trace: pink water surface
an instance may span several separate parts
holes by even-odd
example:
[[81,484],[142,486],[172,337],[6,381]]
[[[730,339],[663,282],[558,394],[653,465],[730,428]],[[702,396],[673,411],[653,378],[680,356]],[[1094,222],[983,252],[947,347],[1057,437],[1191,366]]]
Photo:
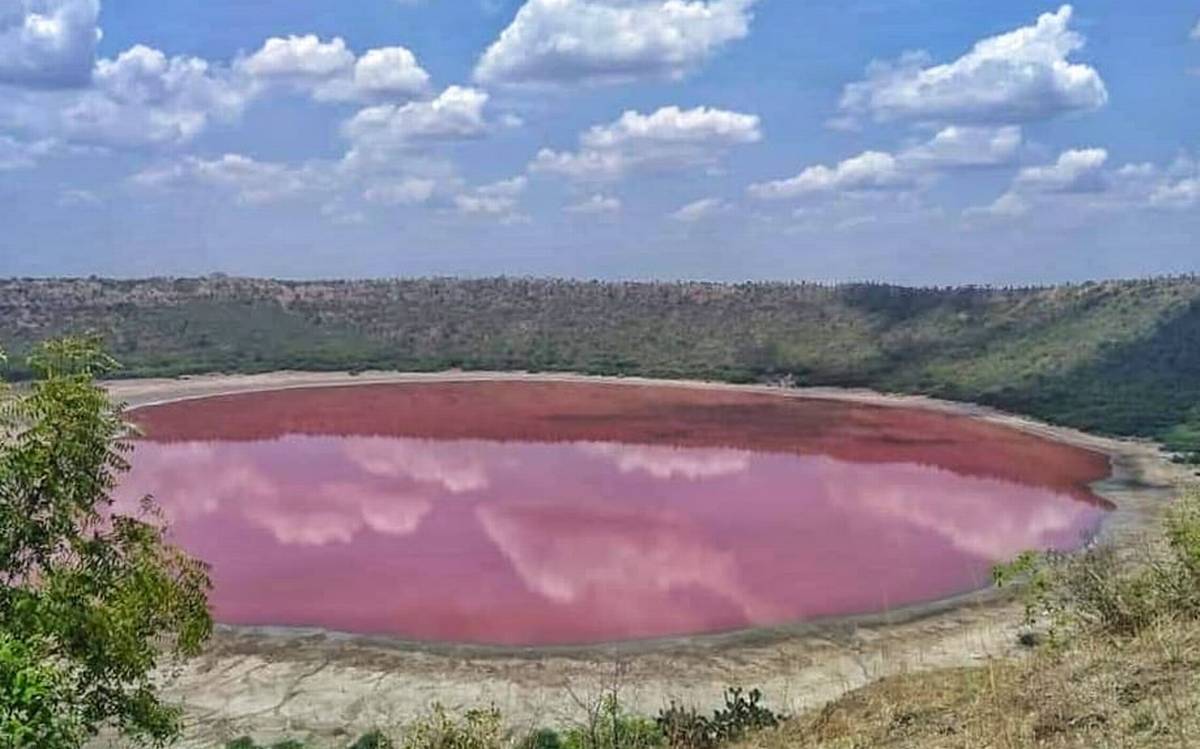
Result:
[[213,565],[215,618],[227,624],[301,626],[418,640],[511,645],[579,644],[716,632],[883,610],[969,591],[987,584],[991,566],[1026,549],[1074,548],[1096,529],[1106,508],[1085,486],[1109,472],[1104,457],[980,422],[928,412],[695,389],[514,382],[331,388],[228,396],[143,409],[134,416],[145,431],[118,497],[124,507],[149,492],[164,506],[176,542]]

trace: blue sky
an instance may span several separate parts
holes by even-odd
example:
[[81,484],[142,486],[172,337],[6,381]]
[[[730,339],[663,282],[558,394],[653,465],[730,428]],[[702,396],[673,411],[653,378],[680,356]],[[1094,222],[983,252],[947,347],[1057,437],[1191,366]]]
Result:
[[1050,3],[947,0],[361,0],[351,3],[324,0],[0,0],[0,275],[181,275],[213,272],[294,277],[512,274],[610,278],[881,280],[909,283],[1026,283],[1200,271],[1200,6],[1175,1]]

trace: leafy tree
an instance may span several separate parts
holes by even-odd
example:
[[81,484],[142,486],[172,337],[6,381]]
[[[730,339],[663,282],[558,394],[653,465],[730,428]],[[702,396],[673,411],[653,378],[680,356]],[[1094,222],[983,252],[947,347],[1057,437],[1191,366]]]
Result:
[[196,654],[212,630],[206,595],[210,586],[207,568],[167,543],[164,525],[149,497],[133,515],[119,514],[110,497],[132,449],[121,409],[94,380],[117,366],[93,339],[73,338],[42,344],[28,360],[38,378],[25,391],[0,391],[0,748],[73,749],[104,728],[138,741],[162,746],[180,733],[180,712],[159,699],[153,676],[170,659]]
[[0,631],[0,740],[7,746],[28,746],[45,747],[74,746],[81,742],[84,735],[81,711],[69,692],[69,686],[62,672],[49,663],[40,662],[36,650]]

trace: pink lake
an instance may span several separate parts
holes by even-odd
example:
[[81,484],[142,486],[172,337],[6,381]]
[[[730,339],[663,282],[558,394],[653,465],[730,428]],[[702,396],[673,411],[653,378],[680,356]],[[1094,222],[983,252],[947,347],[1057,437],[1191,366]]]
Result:
[[122,507],[152,493],[164,508],[175,542],[212,565],[214,616],[222,624],[303,627],[424,641],[530,646],[600,643],[730,631],[892,609],[969,592],[989,584],[991,566],[1027,549],[1075,549],[1095,533],[1108,507],[1087,486],[1110,475],[1107,457],[996,425],[931,411],[879,407],[731,390],[509,381],[341,387],[231,395],[138,409],[131,417],[144,431],[117,499]]

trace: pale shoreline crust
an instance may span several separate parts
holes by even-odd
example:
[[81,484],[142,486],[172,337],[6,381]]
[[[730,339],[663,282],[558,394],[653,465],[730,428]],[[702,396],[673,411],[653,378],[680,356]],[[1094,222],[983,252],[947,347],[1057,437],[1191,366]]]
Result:
[[[579,715],[578,699],[585,699],[617,681],[629,709],[652,714],[672,700],[707,706],[717,702],[728,684],[761,688],[777,709],[793,712],[818,705],[879,678],[915,670],[964,666],[1015,653],[1021,606],[992,590],[885,613],[728,634],[601,646],[523,649],[421,644],[320,632],[220,628],[204,654],[169,677],[165,693],[185,706],[189,727],[183,746],[209,747],[248,733],[263,740],[287,737],[330,739],[382,727],[398,727],[438,702],[455,711],[495,705],[515,727],[569,723]],[[920,397],[828,388],[786,390],[764,386],[556,374],[460,372],[428,374],[285,372],[257,375],[117,381],[107,384],[112,395],[134,407],[225,394],[284,389],[394,383],[505,381],[575,382],[727,389],[886,406],[930,409],[994,423],[1108,455],[1113,476],[1092,486],[1095,492],[1116,506],[1101,532],[1101,541],[1131,548],[1152,529],[1189,473],[1150,442],[1096,436],[981,407]]]

